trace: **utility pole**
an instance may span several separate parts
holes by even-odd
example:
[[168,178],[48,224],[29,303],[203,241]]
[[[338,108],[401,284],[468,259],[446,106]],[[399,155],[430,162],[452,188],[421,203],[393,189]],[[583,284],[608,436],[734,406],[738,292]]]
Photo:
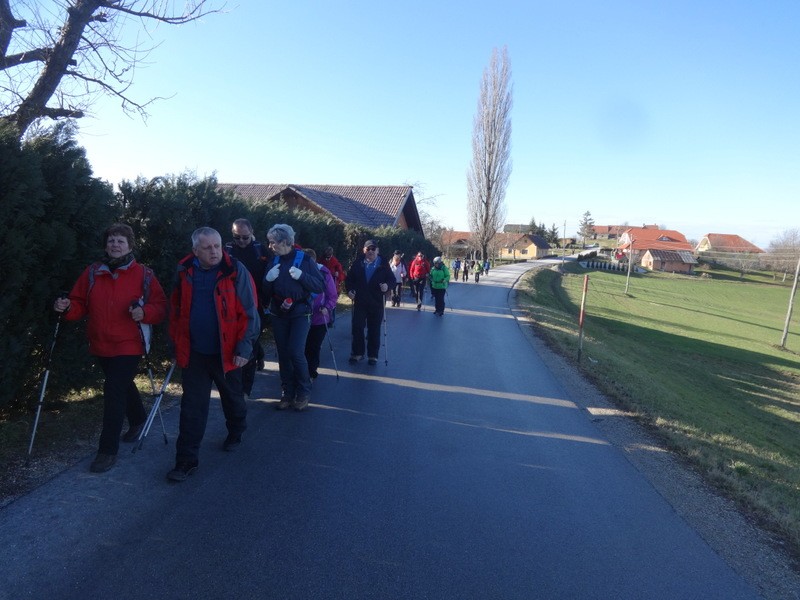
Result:
[[798,277],[800,274],[800,258],[799,256],[790,297],[786,320],[781,340],[780,347],[785,349],[785,345],[787,337],[793,309],[793,304],[797,288],[798,281]]
[[562,258],[562,269],[563,271],[565,261],[566,249],[567,242],[566,239],[566,221],[565,219],[563,227]]
[[628,269],[626,279],[625,293],[628,294],[630,276],[631,274],[633,258],[633,248],[634,240],[631,236],[630,241],[628,256]]

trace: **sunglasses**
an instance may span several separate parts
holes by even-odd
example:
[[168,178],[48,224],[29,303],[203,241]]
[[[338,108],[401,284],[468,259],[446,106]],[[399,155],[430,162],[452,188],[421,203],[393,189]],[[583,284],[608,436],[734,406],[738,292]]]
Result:
[[234,235],[232,236],[234,240],[249,240],[251,236],[252,235],[244,235],[242,236],[238,235]]
[[369,251],[373,251],[377,250],[377,248],[376,246],[369,246],[365,249]]

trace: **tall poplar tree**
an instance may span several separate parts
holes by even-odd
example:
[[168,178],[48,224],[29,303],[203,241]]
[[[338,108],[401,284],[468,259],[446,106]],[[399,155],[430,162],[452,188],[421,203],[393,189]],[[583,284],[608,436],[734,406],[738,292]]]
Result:
[[491,61],[483,73],[477,110],[473,123],[472,160],[467,176],[469,225],[476,245],[480,250],[483,258],[488,257],[488,245],[505,220],[505,195],[511,172],[511,110],[512,106],[511,71],[506,47],[501,50],[493,49]]

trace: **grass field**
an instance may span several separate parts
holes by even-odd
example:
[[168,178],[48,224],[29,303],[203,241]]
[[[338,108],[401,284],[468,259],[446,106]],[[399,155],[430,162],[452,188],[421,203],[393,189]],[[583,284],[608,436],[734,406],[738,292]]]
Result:
[[585,271],[572,263],[563,274],[545,268],[528,275],[518,287],[538,330],[555,349],[569,357],[578,357],[577,321],[585,272],[589,275],[581,369],[605,393],[657,431],[675,451],[689,459],[711,483],[736,500],[765,525],[785,538],[796,557],[800,557],[800,334],[796,309],[784,351],[779,346],[790,298],[790,285],[756,273],[740,281],[738,275],[706,278],[656,273],[631,277],[629,291],[625,294],[625,274],[606,271]]

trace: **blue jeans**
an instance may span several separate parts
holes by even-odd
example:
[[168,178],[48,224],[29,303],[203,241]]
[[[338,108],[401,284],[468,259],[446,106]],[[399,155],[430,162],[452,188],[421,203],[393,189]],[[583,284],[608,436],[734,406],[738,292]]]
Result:
[[221,355],[208,355],[191,351],[188,366],[182,370],[182,382],[183,392],[181,400],[180,425],[179,434],[176,444],[176,461],[197,462],[199,454],[199,448],[207,426],[212,382],[220,392],[221,403],[229,434],[241,434],[246,428],[246,416],[247,410],[242,390],[242,371],[240,367],[224,374]]
[[277,350],[281,385],[285,397],[291,399],[300,394],[309,395],[311,391],[311,382],[308,364],[305,354],[306,341],[310,327],[310,316],[304,315],[293,317],[285,317],[275,316],[272,320],[272,328]]

